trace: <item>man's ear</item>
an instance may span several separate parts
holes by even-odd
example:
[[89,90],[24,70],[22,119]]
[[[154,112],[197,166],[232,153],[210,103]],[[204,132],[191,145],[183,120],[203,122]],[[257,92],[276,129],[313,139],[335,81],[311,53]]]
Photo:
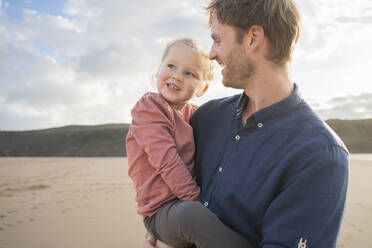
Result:
[[209,87],[209,85],[210,84],[206,83],[205,84],[196,94],[197,97],[200,97],[205,94],[205,93]]
[[245,35],[243,41],[246,48],[247,49],[251,51],[255,50],[260,47],[264,40],[264,30],[261,26],[257,25],[253,25]]

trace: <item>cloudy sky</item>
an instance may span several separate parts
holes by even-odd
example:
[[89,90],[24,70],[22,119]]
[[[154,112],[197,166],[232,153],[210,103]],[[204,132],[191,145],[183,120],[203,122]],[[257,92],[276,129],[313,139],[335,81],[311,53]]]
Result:
[[[76,124],[92,125],[97,124],[130,122],[130,109],[144,92],[154,89],[152,77],[156,70],[165,43],[170,39],[182,37],[190,37],[200,40],[208,49],[211,44],[209,30],[205,28],[207,18],[201,9],[205,0],[141,0],[135,1],[119,0],[0,0],[0,130],[28,130]],[[338,118],[345,119],[372,118],[372,82],[370,74],[372,69],[372,0],[298,0],[303,21],[301,38],[296,49],[291,71],[292,78],[299,86],[303,96],[323,119]],[[206,95],[193,101],[200,104],[214,98],[235,94],[240,91],[224,88],[221,83],[220,71],[216,68],[216,78]]]

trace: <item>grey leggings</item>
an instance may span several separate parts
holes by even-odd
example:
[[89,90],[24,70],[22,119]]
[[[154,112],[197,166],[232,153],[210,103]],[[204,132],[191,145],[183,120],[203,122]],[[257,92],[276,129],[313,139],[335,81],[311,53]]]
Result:
[[197,248],[225,248],[227,247],[232,248],[236,247],[243,248],[250,248],[252,247],[246,239],[222,223],[217,216],[199,202],[185,201],[173,201],[164,205],[157,213],[150,217],[144,217],[144,223],[146,228],[155,239],[160,240],[171,246],[179,248],[193,247],[194,244]]

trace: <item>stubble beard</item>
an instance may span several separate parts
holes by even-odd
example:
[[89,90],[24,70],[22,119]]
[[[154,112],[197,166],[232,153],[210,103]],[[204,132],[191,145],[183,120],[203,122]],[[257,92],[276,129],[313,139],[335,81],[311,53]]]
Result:
[[254,73],[254,67],[252,61],[246,54],[244,50],[240,49],[239,50],[231,51],[227,58],[226,65],[224,69],[224,73],[222,81],[225,87],[229,87],[239,89],[245,88],[245,83],[249,81],[252,77]]

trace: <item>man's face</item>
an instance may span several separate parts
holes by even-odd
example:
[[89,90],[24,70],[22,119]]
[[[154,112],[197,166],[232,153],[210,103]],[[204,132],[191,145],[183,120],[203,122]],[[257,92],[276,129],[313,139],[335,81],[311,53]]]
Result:
[[245,82],[252,76],[253,72],[253,64],[250,58],[246,53],[243,43],[241,44],[237,43],[236,38],[236,30],[231,26],[224,24],[218,22],[217,18],[214,18],[211,24],[211,36],[213,40],[213,44],[210,51],[209,58],[217,61],[219,65],[223,67],[221,72],[223,77],[223,83],[226,87],[239,88],[245,88]]

